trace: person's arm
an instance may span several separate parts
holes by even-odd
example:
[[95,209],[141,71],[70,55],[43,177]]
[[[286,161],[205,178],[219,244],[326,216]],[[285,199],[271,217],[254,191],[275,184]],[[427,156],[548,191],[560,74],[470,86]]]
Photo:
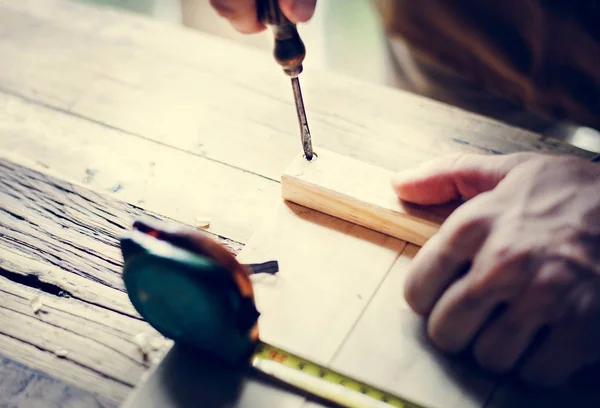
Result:
[[[522,364],[520,375],[528,382],[540,385],[560,385],[579,369],[600,361],[600,164],[573,157],[560,157],[529,153],[519,153],[505,156],[461,155],[426,163],[423,168],[400,175],[393,184],[398,196],[405,201],[422,204],[437,204],[459,199],[467,200],[447,220],[436,234],[420,250],[411,265],[405,288],[405,298],[414,311],[428,318],[428,335],[438,347],[449,352],[461,351],[472,345],[475,357],[482,366],[495,372],[506,372]],[[529,357],[520,362],[526,351]],[[529,346],[539,342],[533,350]]]
[[[258,33],[265,29],[265,26],[258,21],[257,17],[256,0],[211,0],[211,4],[216,11],[230,22],[235,29],[241,33],[246,34]],[[296,23],[305,22],[311,19],[315,11],[316,0],[279,0],[279,4],[282,11],[290,21]]]

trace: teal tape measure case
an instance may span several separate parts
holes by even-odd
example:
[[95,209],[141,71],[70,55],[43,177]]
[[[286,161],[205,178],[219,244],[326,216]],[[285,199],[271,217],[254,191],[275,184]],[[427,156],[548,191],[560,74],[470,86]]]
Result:
[[184,345],[188,345],[233,364],[245,362],[254,350],[255,344],[250,335],[250,331],[258,319],[259,314],[252,301],[247,301],[240,291],[230,272],[209,258],[180,247],[159,238],[160,234],[156,231],[149,233],[135,229],[121,239],[121,247],[124,260],[123,278],[128,295],[135,308],[145,320],[164,336]]

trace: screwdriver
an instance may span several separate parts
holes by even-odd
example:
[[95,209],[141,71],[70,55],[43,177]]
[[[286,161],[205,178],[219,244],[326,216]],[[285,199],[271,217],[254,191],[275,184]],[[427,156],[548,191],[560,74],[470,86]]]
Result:
[[300,37],[295,24],[290,21],[282,12],[280,8],[277,0],[257,0],[257,7],[258,20],[263,24],[271,28],[274,36],[274,50],[273,54],[277,63],[283,68],[284,73],[290,77],[293,91],[300,129],[302,147],[304,152],[304,156],[308,161],[312,160],[315,154],[313,150],[310,132],[307,119],[300,84],[298,77],[303,70],[303,63],[306,53],[304,44]]

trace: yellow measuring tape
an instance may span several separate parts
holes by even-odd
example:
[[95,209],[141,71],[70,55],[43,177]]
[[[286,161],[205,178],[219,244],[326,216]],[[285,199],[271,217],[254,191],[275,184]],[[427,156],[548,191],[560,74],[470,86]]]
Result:
[[386,408],[392,407],[407,408],[424,408],[420,406],[356,380],[270,345],[260,342],[251,358],[251,363],[254,368],[270,376],[329,401],[332,401],[346,407],[355,408],[377,407]]

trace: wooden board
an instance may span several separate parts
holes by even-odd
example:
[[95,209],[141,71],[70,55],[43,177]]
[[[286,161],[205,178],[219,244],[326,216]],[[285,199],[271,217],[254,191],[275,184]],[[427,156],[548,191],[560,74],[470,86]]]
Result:
[[309,162],[301,154],[296,158],[282,176],[282,198],[301,205],[412,243],[421,246],[435,233],[451,210],[438,208],[435,210],[413,206],[400,202],[391,187],[391,179],[394,173],[379,167],[315,147],[318,158]]
[[[408,260],[414,253],[414,246],[408,250],[405,242],[343,220],[283,200],[278,203],[277,211],[253,237],[237,257],[244,262],[259,262],[268,259],[278,259],[281,271],[277,276],[254,276],[253,280],[258,308],[262,313],[259,322],[262,340],[377,385],[391,392],[400,392],[431,407],[482,407],[494,384],[474,372],[462,370],[444,356],[432,353],[427,343],[416,328],[419,320],[401,301],[402,281]],[[140,385],[128,403],[128,408],[157,407],[165,403],[180,407],[192,406],[194,401],[209,394],[205,386],[194,391],[191,380],[181,389],[189,398],[170,397],[173,388],[163,380],[174,373],[191,372],[197,366],[200,374],[194,375],[193,382],[210,384],[210,365],[197,359],[178,357],[174,354],[150,376],[146,383]],[[226,404],[220,400],[210,407],[234,406],[239,407],[255,406],[250,398],[255,393],[276,398],[277,406],[306,407],[304,400],[295,395],[272,391],[268,388],[258,392],[253,378],[238,374],[240,393]],[[215,396],[224,391],[215,390]]]
[[[150,366],[158,361],[171,345],[138,316],[124,291],[120,275],[122,262],[117,240],[137,216],[157,217],[132,206],[4,160],[0,160],[0,274],[0,351],[5,357],[20,364],[3,364],[0,388],[0,407],[18,402],[19,406],[36,403],[44,392],[47,396],[44,407],[69,390],[82,401],[97,399],[107,406],[120,404]],[[155,349],[150,348],[145,359],[136,336],[143,334],[150,341],[154,339]],[[214,237],[235,252],[239,252],[241,245],[232,241]],[[43,378],[34,372],[42,372],[53,378],[52,382]],[[69,399],[64,397],[59,402],[66,403]]]

